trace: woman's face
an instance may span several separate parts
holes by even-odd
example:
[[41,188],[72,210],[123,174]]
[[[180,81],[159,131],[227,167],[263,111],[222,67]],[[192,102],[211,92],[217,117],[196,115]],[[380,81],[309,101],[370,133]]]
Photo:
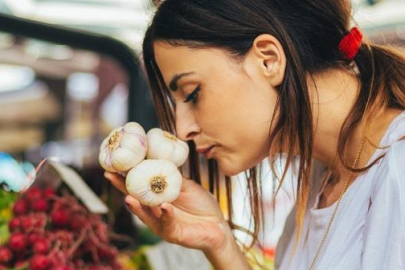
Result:
[[243,62],[238,63],[223,50],[212,48],[194,49],[184,46],[172,46],[162,42],[156,42],[154,46],[156,60],[159,68],[176,104],[175,109],[177,135],[183,140],[193,140],[199,153],[204,154],[207,159],[213,158],[217,161],[222,172],[227,175],[232,176],[244,171],[256,165],[268,156],[270,124],[277,96],[275,89],[271,87],[263,73],[257,57],[249,52]]

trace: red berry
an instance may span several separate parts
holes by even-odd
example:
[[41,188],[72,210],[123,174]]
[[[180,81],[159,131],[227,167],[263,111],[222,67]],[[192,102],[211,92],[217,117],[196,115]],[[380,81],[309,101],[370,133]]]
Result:
[[55,190],[53,188],[47,187],[49,188],[44,189],[43,193],[44,197],[48,199],[49,198],[56,194]]
[[42,198],[42,193],[41,189],[40,189],[36,187],[32,187],[28,189],[25,195],[25,198],[32,203],[41,198]]
[[10,220],[8,226],[10,231],[13,232],[19,229],[20,229],[21,225],[21,220],[18,218],[14,218]]
[[89,224],[88,218],[87,218],[83,215],[75,215],[71,220],[70,224],[70,228],[75,232],[79,232],[84,228],[88,226],[89,226],[90,222]]
[[43,239],[38,239],[35,243],[33,248],[35,253],[40,254],[47,254],[50,249],[50,242],[46,239],[41,238]]
[[41,236],[35,233],[30,233],[28,236],[28,243],[33,246],[40,238],[41,240]]
[[42,198],[41,198],[33,202],[32,208],[34,211],[41,212],[45,212],[47,211],[49,207],[47,202],[46,199]]
[[21,227],[22,227],[24,231],[31,231],[33,229],[34,225],[34,221],[35,221],[32,217],[28,216],[23,216],[25,217],[21,217]]
[[61,209],[59,209],[54,212],[51,217],[52,221],[52,225],[53,224],[57,226],[67,226],[69,223],[70,219],[68,214],[65,210]]
[[48,268],[50,264],[50,262],[48,258],[44,255],[38,254],[32,257],[30,261],[30,269],[35,270],[44,270]]
[[0,263],[4,264],[8,264],[13,258],[13,253],[10,248],[6,247],[7,246],[4,246],[0,247]]
[[29,209],[29,207],[27,201],[21,199],[17,201],[16,201],[13,208],[13,213],[16,215],[23,215],[28,213]]
[[22,233],[14,233],[10,236],[9,241],[9,245],[11,249],[17,252],[20,252],[25,250],[28,244],[28,239],[26,235]]
[[34,227],[38,228],[43,227],[46,225],[47,221],[47,217],[45,216],[36,216],[34,220],[33,219]]

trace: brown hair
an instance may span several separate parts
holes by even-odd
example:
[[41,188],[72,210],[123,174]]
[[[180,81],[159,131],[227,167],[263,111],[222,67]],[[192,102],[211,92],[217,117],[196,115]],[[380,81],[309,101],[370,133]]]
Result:
[[[271,147],[281,152],[281,146],[287,146],[287,165],[281,178],[282,183],[288,166],[292,161],[294,147],[298,148],[300,154],[298,172],[296,221],[298,228],[302,227],[309,194],[313,136],[313,121],[306,76],[334,67],[341,67],[352,69],[352,61],[345,60],[338,48],[339,42],[348,31],[351,18],[350,1],[344,0],[165,0],[160,5],[146,33],[143,45],[143,57],[157,112],[163,128],[175,132],[173,106],[168,97],[168,90],[155,60],[153,45],[155,41],[164,41],[173,45],[184,45],[195,48],[207,48],[212,47],[225,49],[237,60],[242,61],[257,36],[264,33],[270,34],[277,38],[284,48],[287,60],[285,77],[281,85],[277,88],[278,96],[275,112],[279,116],[272,122],[272,129],[269,135]],[[369,44],[364,42],[354,60],[359,70],[360,93],[341,130],[338,145],[338,155],[344,166],[351,169],[344,157],[348,138],[364,116],[369,118],[385,106],[405,110],[405,60],[403,56],[388,48]],[[256,167],[247,171],[249,194],[255,227],[253,233],[255,240],[258,234],[262,210],[260,196],[260,184],[257,180]],[[219,182],[221,178],[216,162],[209,160],[210,190],[219,194]],[[198,156],[191,141],[190,176],[194,180],[199,181]],[[225,177],[228,197],[228,209],[231,228],[238,228],[232,223],[231,188],[229,177]]]

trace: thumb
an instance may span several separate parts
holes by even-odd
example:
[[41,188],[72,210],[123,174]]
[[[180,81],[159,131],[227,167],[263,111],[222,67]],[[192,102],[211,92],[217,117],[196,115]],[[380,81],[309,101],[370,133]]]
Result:
[[168,242],[173,243],[177,243],[179,239],[179,237],[177,223],[175,220],[174,208],[172,204],[168,203],[162,203],[161,208],[162,214],[160,218],[160,229],[161,233],[165,236],[165,240]]

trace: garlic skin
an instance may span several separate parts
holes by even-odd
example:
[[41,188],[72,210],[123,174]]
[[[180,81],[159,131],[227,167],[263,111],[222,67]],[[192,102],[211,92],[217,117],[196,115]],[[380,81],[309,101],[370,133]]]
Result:
[[147,149],[147,138],[144,130],[138,123],[130,122],[121,127],[113,130],[103,142],[100,147],[99,160],[100,165],[107,171],[112,172],[126,172],[142,161],[145,158]]
[[126,188],[129,194],[139,200],[142,204],[150,206],[158,206],[165,202],[171,202],[175,200],[180,193],[182,182],[182,176],[175,164],[169,161],[161,159],[152,159],[150,160],[146,159],[129,171],[126,178]]
[[163,159],[171,161],[178,167],[184,164],[187,159],[189,152],[189,148],[186,142],[179,139],[174,135],[166,131],[164,131],[159,128],[152,128],[147,134],[148,145],[147,148],[147,159]]

